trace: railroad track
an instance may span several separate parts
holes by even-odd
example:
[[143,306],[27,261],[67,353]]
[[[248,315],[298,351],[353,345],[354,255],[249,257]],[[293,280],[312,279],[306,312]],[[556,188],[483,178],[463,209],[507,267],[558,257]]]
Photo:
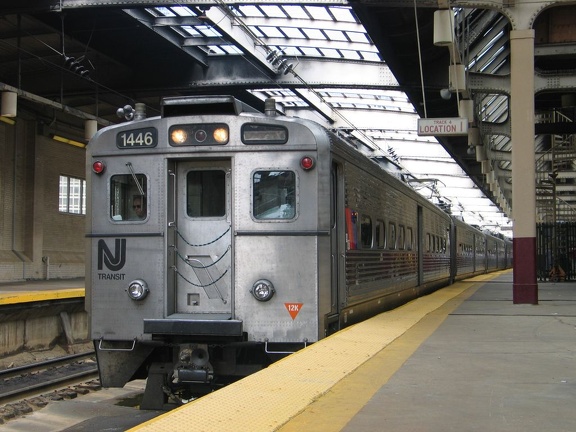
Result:
[[0,371],[0,405],[2,405],[21,400],[55,390],[64,388],[68,386],[98,378],[98,372],[96,362],[87,361],[95,355],[94,351],[85,353],[71,355],[23,366]]

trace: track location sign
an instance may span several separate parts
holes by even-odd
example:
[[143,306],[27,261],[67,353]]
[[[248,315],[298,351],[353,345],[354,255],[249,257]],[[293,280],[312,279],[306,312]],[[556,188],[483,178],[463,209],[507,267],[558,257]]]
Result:
[[418,136],[437,136],[460,135],[468,135],[468,118],[436,118],[432,119],[428,118],[426,119],[418,119]]

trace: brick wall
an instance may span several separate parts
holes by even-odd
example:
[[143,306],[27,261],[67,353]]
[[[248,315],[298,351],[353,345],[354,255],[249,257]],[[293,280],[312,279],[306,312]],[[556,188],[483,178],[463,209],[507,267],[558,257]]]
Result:
[[85,150],[80,148],[57,142],[48,137],[38,134],[35,121],[17,119],[17,125],[0,124],[0,200],[2,207],[0,214],[0,282],[26,279],[65,278],[84,277],[84,246],[85,216],[60,213],[58,208],[59,186],[59,175],[65,175],[85,179]]

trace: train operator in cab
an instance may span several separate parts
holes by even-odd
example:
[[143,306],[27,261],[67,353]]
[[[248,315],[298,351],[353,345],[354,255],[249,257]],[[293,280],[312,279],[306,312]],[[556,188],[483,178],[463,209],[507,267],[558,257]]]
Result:
[[138,219],[144,219],[146,216],[146,201],[145,196],[138,195],[134,197],[132,206],[133,206],[134,213],[135,213]]

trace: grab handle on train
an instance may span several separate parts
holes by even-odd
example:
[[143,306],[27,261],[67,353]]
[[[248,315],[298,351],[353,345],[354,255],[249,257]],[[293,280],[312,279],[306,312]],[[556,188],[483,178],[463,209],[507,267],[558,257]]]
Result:
[[[104,339],[100,337],[99,342],[98,349],[101,351],[124,351],[129,352],[134,350],[136,343],[136,339],[132,339],[132,346],[129,348],[113,348],[103,347],[102,344],[104,341]],[[117,341],[107,341],[110,342],[119,342]],[[122,342],[128,342],[126,341],[119,341]]]
[[169,175],[172,179],[172,195],[173,193],[172,200],[172,214],[171,216],[172,220],[168,222],[168,226],[171,227],[175,226],[176,210],[176,175],[174,171],[170,170],[169,171]]

